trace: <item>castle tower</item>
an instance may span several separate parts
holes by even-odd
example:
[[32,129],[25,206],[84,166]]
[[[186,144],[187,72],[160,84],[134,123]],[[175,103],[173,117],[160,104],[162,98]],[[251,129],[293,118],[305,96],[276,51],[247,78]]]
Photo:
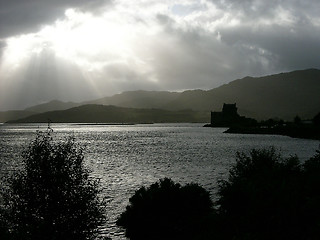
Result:
[[225,104],[224,102],[222,112],[223,113],[223,117],[229,119],[240,117],[239,116],[237,112],[237,110],[236,103],[232,104]]

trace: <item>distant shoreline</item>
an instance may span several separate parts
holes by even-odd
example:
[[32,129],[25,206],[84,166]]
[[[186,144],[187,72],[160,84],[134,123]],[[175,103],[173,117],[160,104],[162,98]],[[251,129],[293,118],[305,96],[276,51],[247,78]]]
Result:
[[289,127],[285,127],[281,126],[281,127],[266,128],[256,127],[231,127],[223,133],[245,134],[250,134],[271,135],[277,135],[288,136],[294,138],[299,138],[315,140],[320,140],[320,127],[314,127],[316,126],[311,127],[301,126]]
[[[97,126],[102,125],[100,126],[108,125],[106,126],[121,125],[136,125],[136,123],[75,123],[71,125],[84,126]],[[143,124],[142,122],[141,124]]]

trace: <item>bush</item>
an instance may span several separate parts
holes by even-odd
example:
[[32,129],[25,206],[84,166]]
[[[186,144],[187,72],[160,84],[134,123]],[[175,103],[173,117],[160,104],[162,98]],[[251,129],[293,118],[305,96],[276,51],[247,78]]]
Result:
[[75,144],[74,138],[68,138],[64,141],[54,142],[51,136],[52,131],[50,128],[44,133],[38,132],[36,139],[30,144],[23,154],[23,169],[15,173],[8,182],[8,188],[3,193],[3,207],[5,224],[10,233],[10,239],[30,239],[34,240],[41,239],[94,239],[98,232],[97,228],[104,222],[104,202],[100,200],[98,196],[100,193],[99,182],[90,178],[88,169],[84,167],[84,159],[82,149]]
[[215,204],[214,208],[207,191],[195,184],[190,184],[182,187],[180,184],[176,184],[169,179],[163,179],[147,188],[141,187],[130,199],[130,203],[120,217],[117,224],[126,228],[126,236],[132,240],[141,239],[185,239],[262,240],[272,239],[311,240],[319,239],[320,233],[320,151],[313,157],[302,165],[296,157],[284,158],[271,147],[270,149],[252,150],[249,155],[237,152],[236,163],[229,171],[229,179],[219,182],[218,200]]
[[313,121],[314,125],[319,126],[320,126],[320,111],[313,119]]
[[235,166],[231,168],[228,180],[222,181],[219,187],[219,198],[218,202],[219,210],[219,219],[223,222],[225,239],[254,239],[258,240],[271,239],[319,239],[320,215],[320,155],[319,153],[308,161],[301,165],[296,157],[284,159],[272,149],[252,150],[249,156],[242,153],[237,153],[237,160]]
[[306,237],[305,239],[319,239],[320,233],[320,149],[314,156],[304,163],[303,168],[304,166],[304,189],[305,203],[303,207],[303,213],[302,217],[301,217],[305,227]]
[[2,209],[0,209],[0,238],[1,240],[5,240],[10,239],[9,236],[10,238],[7,226],[6,221],[4,218],[4,212],[3,214]]
[[178,184],[167,178],[165,178],[147,188],[143,187],[136,191],[134,195],[130,198],[130,204],[118,219],[117,224],[126,229],[126,236],[133,240],[154,239],[152,240],[163,239],[207,239],[205,234],[207,231],[208,224],[210,217],[213,212],[211,199],[208,192],[197,184],[189,184],[185,186]]

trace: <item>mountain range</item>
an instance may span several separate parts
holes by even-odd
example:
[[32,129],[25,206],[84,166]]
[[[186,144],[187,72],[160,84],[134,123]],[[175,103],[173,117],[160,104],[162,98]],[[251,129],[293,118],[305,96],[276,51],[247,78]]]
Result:
[[[291,120],[298,115],[304,119],[312,119],[320,110],[320,70],[316,69],[308,69],[259,77],[247,77],[235,80],[229,83],[210,90],[190,90],[182,92],[152,91],[130,91],[99,99],[93,101],[78,103],[70,102],[66,103],[57,100],[28,108],[23,111],[16,111],[0,112],[0,122],[24,118],[36,114],[33,119],[40,114],[46,113],[51,117],[62,114],[64,110],[66,114],[77,110],[79,115],[86,115],[90,108],[103,110],[101,111],[117,111],[122,114],[123,119],[129,119],[126,113],[135,114],[140,111],[140,121],[144,122],[148,122],[153,119],[145,116],[151,114],[171,114],[171,118],[165,118],[156,120],[161,122],[168,121],[177,122],[182,112],[191,114],[189,118],[185,116],[185,120],[198,122],[201,121],[210,122],[210,111],[220,111],[223,103],[237,103],[240,114],[260,120],[272,118],[280,118],[286,120]],[[108,113],[103,113],[106,122]],[[77,119],[67,120],[70,121],[82,122]],[[103,108],[109,105],[113,105],[113,107]],[[101,119],[96,122],[102,122],[105,120]],[[24,120],[31,121],[29,117]],[[105,105],[104,107],[94,105]],[[143,121],[143,115],[146,121]],[[115,110],[117,106],[119,109]]]

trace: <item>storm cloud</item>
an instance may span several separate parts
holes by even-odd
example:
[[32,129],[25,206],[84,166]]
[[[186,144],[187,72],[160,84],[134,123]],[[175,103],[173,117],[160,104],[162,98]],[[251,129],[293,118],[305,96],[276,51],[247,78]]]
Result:
[[[21,1],[0,2],[0,69],[0,109],[20,108],[54,99],[69,101],[78,101],[92,99],[130,90],[160,90],[179,91],[189,89],[210,89],[244,76],[259,76],[300,69],[313,68],[320,68],[318,53],[320,52],[320,2],[316,0],[308,1],[289,0],[285,1],[275,0],[268,1],[258,0],[233,1],[229,0],[214,1],[208,0],[197,1],[189,0],[164,1],[142,0],[135,1],[121,0],[98,0],[94,1],[70,0],[65,1],[33,0]],[[22,102],[14,99],[22,89],[26,89]]]
[[88,11],[96,10],[108,3],[108,0],[92,0],[88,1],[84,0],[13,0],[15,1],[0,0],[0,38],[8,37],[13,35],[24,34],[37,31],[42,27],[47,24],[51,24],[58,19],[64,17],[65,10],[69,8],[75,8],[83,10]]

